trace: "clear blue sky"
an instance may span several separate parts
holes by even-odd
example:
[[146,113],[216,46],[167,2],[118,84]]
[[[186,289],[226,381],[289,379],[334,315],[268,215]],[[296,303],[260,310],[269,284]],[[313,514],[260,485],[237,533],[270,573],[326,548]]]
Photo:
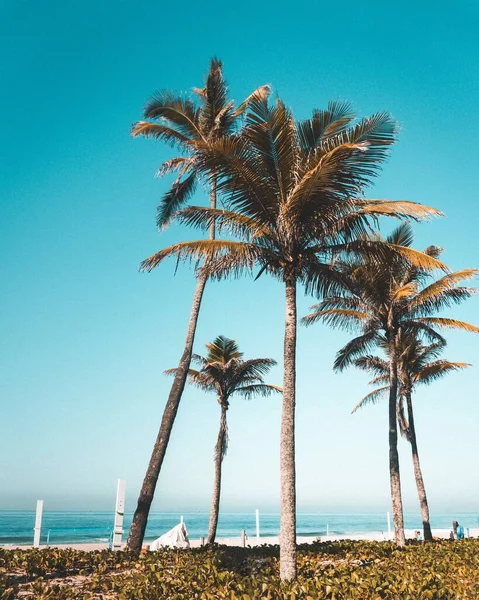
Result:
[[[175,366],[181,351],[195,282],[188,266],[173,276],[173,264],[166,264],[150,275],[137,273],[138,262],[155,250],[191,234],[174,226],[159,236],[154,223],[156,203],[169,184],[153,178],[155,169],[172,152],[154,141],[129,138],[129,129],[150,94],[161,88],[184,90],[200,85],[212,54],[223,59],[232,97],[240,99],[260,84],[270,83],[301,118],[335,98],[350,99],[361,116],[387,109],[401,122],[401,137],[371,196],[420,201],[445,211],[447,218],[416,227],[418,248],[437,243],[445,248],[444,260],[454,269],[479,266],[477,170],[479,154],[478,1],[445,2],[308,2],[260,4],[128,2],[3,0],[0,11],[2,145],[0,222],[1,266],[0,324],[0,508],[33,508],[35,498],[45,498],[45,509],[109,509],[113,506],[117,476],[127,479],[127,509],[133,510],[171,382],[161,372]],[[299,510],[317,511],[389,510],[387,406],[375,406],[351,417],[350,409],[367,390],[367,378],[361,373],[332,374],[333,356],[348,336],[320,327],[300,331],[298,358],[297,451]],[[467,334],[449,335],[448,358],[478,365],[421,391],[416,397],[419,444],[432,511],[479,510],[477,462],[479,339]],[[224,464],[223,509],[228,510],[274,510],[278,508],[280,400],[271,398],[248,402],[238,399],[230,409],[230,448]],[[269,356],[281,361],[284,311],[282,287],[264,278],[208,285],[198,329],[196,351],[219,333],[236,338],[248,357]],[[157,510],[208,510],[219,412],[215,399],[191,388],[184,395],[153,508]],[[406,509],[417,510],[408,445],[401,440],[401,461]],[[478,298],[453,311],[455,316],[479,323]],[[280,365],[271,373],[270,382],[281,384]],[[313,300],[301,297],[299,313],[303,315]]]

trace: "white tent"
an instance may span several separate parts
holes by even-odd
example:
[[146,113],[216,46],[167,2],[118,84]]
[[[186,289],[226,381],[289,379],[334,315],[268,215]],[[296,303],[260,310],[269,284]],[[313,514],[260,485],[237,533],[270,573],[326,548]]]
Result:
[[188,533],[184,523],[180,523],[151,543],[149,550],[154,552],[160,548],[190,548],[190,544],[188,538]]

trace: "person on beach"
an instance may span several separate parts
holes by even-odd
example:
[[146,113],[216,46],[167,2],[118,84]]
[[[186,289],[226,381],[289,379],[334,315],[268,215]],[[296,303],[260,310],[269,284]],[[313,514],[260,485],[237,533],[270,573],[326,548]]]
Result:
[[452,523],[453,530],[452,532],[454,541],[455,540],[457,540],[457,533],[458,523],[455,519]]
[[464,530],[463,526],[459,525],[458,521],[454,520],[452,524],[453,526],[453,539],[457,540],[460,539],[464,539]]

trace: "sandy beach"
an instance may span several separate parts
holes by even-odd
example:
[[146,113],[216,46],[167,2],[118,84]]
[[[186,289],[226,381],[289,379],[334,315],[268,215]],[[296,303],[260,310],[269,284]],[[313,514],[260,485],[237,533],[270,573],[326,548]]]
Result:
[[[318,541],[325,542],[330,541],[353,540],[386,541],[388,538],[387,533],[365,533],[367,534],[349,535],[333,535],[317,537],[318,536],[297,536],[297,544],[306,544]],[[94,551],[105,550],[109,548],[108,543],[72,543],[70,544],[59,544],[41,545],[40,548],[46,548],[73,549],[87,551]],[[254,547],[260,545],[275,545],[279,543],[279,536],[260,537],[258,540],[255,535],[246,538],[246,546]],[[233,546],[242,546],[242,541],[240,537],[230,537],[226,538],[217,538],[216,543],[220,545]],[[433,529],[432,531],[434,538],[448,539],[451,531],[447,529]],[[2,545],[3,549],[28,549],[34,547],[31,545]],[[479,537],[479,528],[470,528],[466,533],[466,537]],[[198,548],[202,544],[200,539],[189,540],[191,548]],[[414,530],[405,530],[406,539],[412,539],[416,536]],[[148,542],[144,544],[144,549],[148,548],[149,544]],[[126,541],[121,547],[126,548]]]

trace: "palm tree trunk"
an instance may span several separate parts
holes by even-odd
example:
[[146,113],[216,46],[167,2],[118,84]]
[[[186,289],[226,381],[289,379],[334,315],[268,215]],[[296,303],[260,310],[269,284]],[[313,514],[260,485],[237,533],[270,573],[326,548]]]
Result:
[[211,509],[208,534],[207,543],[214,543],[216,534],[219,512],[221,485],[221,479],[222,463],[225,452],[227,429],[226,415],[227,407],[222,401],[221,406],[221,412],[220,427],[216,445],[215,448],[215,471]]
[[413,465],[421,512],[422,518],[424,537],[424,541],[432,541],[433,539],[431,530],[428,504],[422,472],[420,465],[415,428],[411,392],[407,392],[406,396],[408,415],[410,440],[412,452]]
[[296,335],[297,323],[296,300],[296,279],[286,279],[286,309],[284,347],[284,370],[282,416],[280,447],[281,514],[280,531],[280,580],[290,580],[296,578],[296,496],[295,473],[295,390],[296,368]]
[[188,371],[190,366],[194,339],[199,312],[207,277],[202,275],[198,280],[194,296],[184,350],[180,360],[163,414],[160,427],[142,486],[133,519],[130,528],[127,546],[130,551],[139,552],[142,546],[150,509],[158,479],[181,398],[185,385]]
[[405,546],[405,540],[401,488],[399,464],[398,445],[397,416],[397,400],[398,374],[396,350],[396,334],[391,332],[389,336],[389,361],[390,379],[389,402],[389,459],[390,481],[392,508],[395,531],[395,541],[398,546]]
[[[188,372],[190,365],[196,328],[203,294],[207,279],[206,275],[199,275],[192,305],[184,350],[180,360],[163,414],[159,430],[137,503],[137,505],[130,528],[127,546],[130,551],[139,553],[142,546],[150,509],[159,476],[169,441],[170,436],[184,389]],[[210,208],[216,208],[216,181],[213,180],[210,193]],[[209,239],[215,239],[215,223],[211,222]]]

